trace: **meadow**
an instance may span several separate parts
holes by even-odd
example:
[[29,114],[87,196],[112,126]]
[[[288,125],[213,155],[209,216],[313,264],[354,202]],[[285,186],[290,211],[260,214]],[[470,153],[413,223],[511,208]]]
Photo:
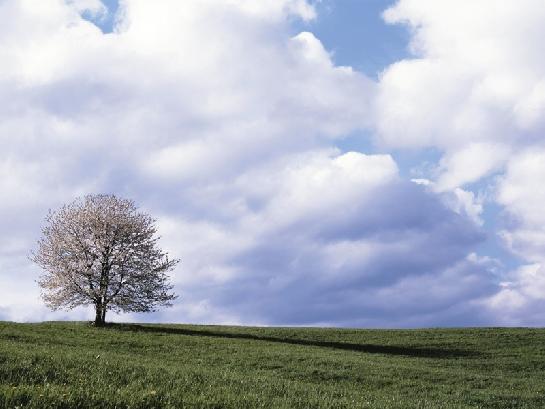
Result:
[[545,408],[545,329],[463,329],[373,330],[305,328],[263,328],[215,326],[118,324],[98,329],[87,323],[61,322],[22,324],[0,322],[0,408],[11,408],[337,408]]

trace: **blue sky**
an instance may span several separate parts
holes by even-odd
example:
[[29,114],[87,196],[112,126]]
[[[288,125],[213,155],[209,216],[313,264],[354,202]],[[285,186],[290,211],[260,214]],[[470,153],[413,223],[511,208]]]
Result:
[[90,308],[50,312],[43,306],[35,281],[41,271],[27,260],[46,212],[87,193],[112,193],[131,198],[157,219],[163,247],[182,261],[171,277],[181,298],[172,308],[149,315],[127,314],[112,317],[116,320],[365,327],[399,327],[545,324],[544,216],[545,192],[540,183],[545,177],[545,62],[540,48],[545,8],[540,0],[526,0],[516,6],[487,0],[464,4],[454,1],[261,0],[185,1],[45,0],[41,2],[6,0],[0,7],[0,18],[7,23],[0,30],[0,99],[1,184],[6,198],[0,205],[0,282],[2,286],[0,318],[21,321],[48,319],[89,319]]
[[382,18],[382,12],[395,3],[394,1],[374,0],[361,1],[355,0],[335,1],[328,0],[317,3],[318,18],[309,24],[309,29],[321,40],[324,45],[333,55],[333,61],[338,65],[346,65],[375,78],[389,65],[409,55],[407,48],[410,37],[407,28],[402,26],[385,24]]

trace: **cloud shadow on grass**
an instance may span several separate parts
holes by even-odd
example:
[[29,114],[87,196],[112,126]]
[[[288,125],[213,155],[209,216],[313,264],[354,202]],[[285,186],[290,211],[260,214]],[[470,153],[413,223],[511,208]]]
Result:
[[410,346],[390,345],[364,344],[330,341],[325,341],[302,339],[297,339],[289,337],[279,337],[265,336],[246,333],[228,332],[209,330],[181,328],[177,327],[167,327],[151,325],[125,324],[113,324],[108,324],[108,328],[125,331],[153,333],[159,334],[207,337],[249,340],[305,346],[326,348],[374,354],[378,354],[427,358],[453,358],[479,356],[480,352],[453,348],[417,347]]

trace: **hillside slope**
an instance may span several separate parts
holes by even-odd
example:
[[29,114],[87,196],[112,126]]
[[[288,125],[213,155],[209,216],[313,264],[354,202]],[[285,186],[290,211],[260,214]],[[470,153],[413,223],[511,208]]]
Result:
[[86,323],[52,323],[30,324],[0,323],[0,408],[57,408],[312,408],[545,408],[545,329],[347,330],[343,329],[261,328],[176,325],[118,325],[97,329]]

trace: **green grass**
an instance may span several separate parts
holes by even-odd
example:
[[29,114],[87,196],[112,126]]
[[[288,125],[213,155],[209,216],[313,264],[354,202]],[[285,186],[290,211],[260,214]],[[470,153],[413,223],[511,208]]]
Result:
[[545,408],[545,329],[350,330],[346,329],[265,328],[176,325],[116,325],[105,328],[95,328],[86,323],[56,323],[24,324],[0,323],[0,408],[9,408],[344,408]]

